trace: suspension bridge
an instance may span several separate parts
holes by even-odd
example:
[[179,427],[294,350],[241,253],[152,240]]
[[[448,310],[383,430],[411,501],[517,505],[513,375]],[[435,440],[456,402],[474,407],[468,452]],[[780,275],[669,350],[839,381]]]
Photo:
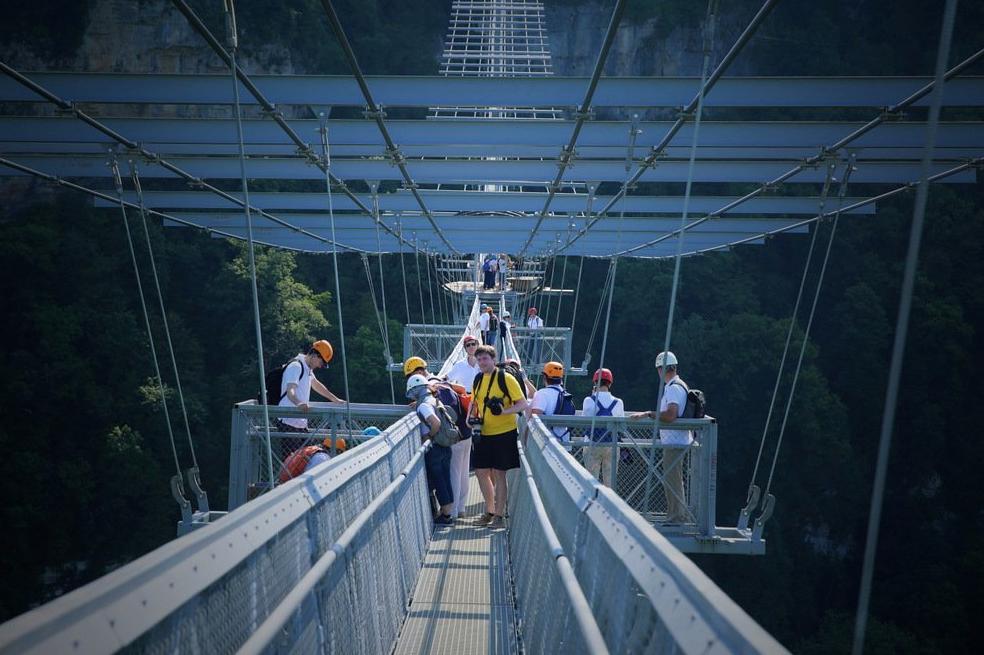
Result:
[[[153,267],[148,220],[248,242],[260,386],[265,377],[253,246],[332,255],[343,367],[345,350],[337,256],[354,252],[363,263],[389,370],[403,370],[392,360],[385,287],[376,288],[373,256],[383,285],[382,255],[400,255],[404,303],[411,305],[403,258],[424,259],[432,321],[404,326],[403,353],[442,363],[442,374],[463,357],[462,335],[477,334],[481,304],[523,317],[528,306],[579,301],[581,269],[566,271],[572,257],[610,260],[588,347],[600,338],[599,368],[604,366],[611,306],[620,257],[668,258],[676,262],[664,350],[670,348],[681,257],[763,243],[777,234],[802,233],[811,243],[793,314],[810,305],[807,275],[813,255],[823,260],[804,331],[809,331],[838,220],[863,220],[890,198],[916,190],[914,225],[881,438],[854,650],[860,652],[915,259],[929,184],[974,184],[984,161],[984,130],[977,121],[951,120],[940,109],[984,107],[984,78],[966,75],[984,54],[949,62],[956,1],[945,2],[934,77],[729,77],[726,73],[779,1],[767,0],[718,60],[717,1],[708,3],[699,77],[621,78],[602,75],[626,8],[616,0],[590,77],[554,76],[542,3],[535,0],[454,0],[439,76],[366,76],[331,1],[321,2],[352,74],[344,76],[250,75],[238,64],[239,34],[232,0],[225,0],[226,32],[216,35],[184,0],[173,5],[229,69],[226,75],[23,72],[0,61],[0,176],[31,177],[86,195],[98,207],[120,212],[137,269],[133,239],[144,235]],[[228,511],[214,511],[203,488],[169,334],[158,353],[146,303],[163,300],[154,267],[155,289],[139,289],[155,366],[169,353],[192,461],[185,469],[170,433],[176,468],[170,489],[181,510],[177,539],[104,577],[0,626],[0,653],[207,652],[277,653],[560,652],[784,652],[784,648],[709,580],[683,553],[764,555],[764,528],[776,504],[770,488],[790,406],[768,408],[782,420],[770,472],[760,446],[743,511],[732,521],[717,517],[718,421],[709,417],[675,422],[696,436],[683,458],[686,521],[669,523],[658,420],[533,416],[522,419],[521,468],[510,471],[509,524],[495,531],[463,520],[448,529],[433,530],[419,421],[391,390],[390,404],[314,403],[310,412],[241,401],[231,411]],[[571,327],[513,327],[500,347],[535,375],[546,361],[561,361],[570,376],[588,374],[591,356],[576,361]],[[280,485],[275,474],[299,437],[277,429],[277,418],[306,417],[312,443],[343,436],[351,448],[309,472]],[[483,253],[511,253],[516,265],[497,289],[480,282]],[[612,485],[601,485],[581,465],[588,450],[611,448]],[[749,111],[777,108],[795,119],[749,120]],[[787,336],[780,372],[801,366]],[[147,111],[164,103],[187,108],[180,119]],[[620,437],[598,445],[587,437],[599,426]],[[473,478],[467,507],[476,512],[482,502]],[[571,429],[570,444],[553,438],[555,425]],[[841,111],[864,120],[830,120]],[[825,254],[819,226],[829,226]]]

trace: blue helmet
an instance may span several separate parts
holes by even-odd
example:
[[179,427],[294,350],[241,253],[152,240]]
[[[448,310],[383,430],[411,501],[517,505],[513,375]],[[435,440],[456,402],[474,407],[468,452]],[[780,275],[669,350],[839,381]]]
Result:
[[383,432],[377,427],[373,426],[369,426],[362,431],[362,435],[370,437],[380,436]]

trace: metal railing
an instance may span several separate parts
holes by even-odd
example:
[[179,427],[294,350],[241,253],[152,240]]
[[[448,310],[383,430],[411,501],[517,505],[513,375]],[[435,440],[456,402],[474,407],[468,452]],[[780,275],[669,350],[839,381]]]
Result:
[[579,465],[538,416],[526,421],[524,455],[563,553],[569,558],[576,577],[610,652],[679,652],[786,653],[785,649],[731,600],[703,572],[609,488],[600,484]]
[[[370,639],[393,632],[385,626],[403,621],[406,588],[412,588],[430,537],[429,506],[420,466],[419,420],[409,414],[391,426],[386,434],[349,451],[280,486],[208,526],[173,541],[98,580],[0,626],[0,649],[5,653],[168,653],[172,652],[229,653],[239,650],[308,576],[313,564],[330,552],[352,562],[333,597],[306,597],[302,611],[291,617],[291,629],[297,628],[297,652],[312,652],[305,647],[324,635],[335,640],[333,650],[351,652],[357,642],[362,652],[387,652]],[[365,512],[386,503],[400,518],[384,527],[365,532]],[[305,623],[305,612],[314,612],[316,600],[321,624]],[[346,548],[358,549],[367,555],[359,562]],[[383,563],[400,560],[399,568],[384,568]],[[399,493],[390,493],[395,479],[400,483]],[[325,607],[332,620],[324,627]],[[387,612],[384,626],[381,607]],[[358,632],[374,632],[361,638]],[[402,484],[411,475],[412,484]]]
[[[263,407],[253,400],[235,404],[232,411],[228,509],[232,510],[276,486],[278,474],[285,459],[298,448],[321,443],[331,436],[333,445],[336,437],[341,437],[350,449],[374,437],[363,433],[367,428],[376,427],[382,432],[409,413],[409,409],[404,406],[365,404],[310,403],[310,410],[305,412],[293,407],[268,407],[271,424],[270,434],[274,480],[269,480],[266,465],[266,430],[264,425]],[[278,423],[278,419],[306,419],[308,433],[286,431]]]
[[[652,419],[633,419],[606,417],[567,416],[540,416],[541,421],[558,436],[565,435],[561,445],[570,452],[574,459],[600,481],[610,487],[634,509],[650,522],[669,530],[668,519],[675,518],[673,528],[703,536],[712,536],[715,530],[716,506],[717,421],[712,418],[696,419],[680,419],[673,423],[672,430],[691,431],[694,441],[689,447],[665,446],[658,438],[659,423]],[[673,517],[669,511],[674,500],[681,516]],[[592,422],[596,440],[611,435],[612,441],[591,440]]]
[[[547,327],[537,330],[515,326],[510,329],[514,344],[525,368],[532,373],[538,373],[546,361],[559,361],[567,368],[571,368],[572,344],[572,332],[570,328],[560,327]],[[404,359],[413,356],[420,356],[437,368],[437,362],[444,362],[452,353],[462,338],[463,326],[419,324],[405,325],[403,351]],[[497,348],[501,345],[497,335],[495,344]]]

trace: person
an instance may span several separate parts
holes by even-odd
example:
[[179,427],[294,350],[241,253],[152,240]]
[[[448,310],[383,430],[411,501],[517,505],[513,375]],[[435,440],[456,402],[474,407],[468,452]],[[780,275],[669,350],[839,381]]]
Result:
[[498,284],[500,290],[505,291],[507,284],[507,274],[509,262],[507,255],[504,253],[500,253],[497,260]]
[[[593,445],[584,448],[584,467],[605,486],[613,487],[617,478],[613,473],[613,446],[608,445],[618,440],[608,428],[595,426],[588,436]],[[625,417],[623,401],[612,394],[613,374],[608,368],[600,368],[592,376],[593,388],[592,394],[584,398],[582,405],[582,416],[588,416]],[[618,458],[614,458],[616,468]]]
[[[283,462],[278,478],[280,484],[309,471],[320,464],[331,460],[332,438],[328,437],[320,444],[304,446],[293,451]],[[347,446],[344,438],[338,437],[334,439],[334,449],[337,455],[345,452]]]
[[[434,520],[435,526],[452,525],[454,521],[452,514],[454,499],[451,482],[451,473],[450,468],[452,456],[451,448],[438,445],[435,441],[425,454],[425,471],[429,489],[435,493],[440,510]],[[437,412],[437,399],[425,375],[415,374],[407,378],[406,397],[415,403],[415,411],[422,424],[421,433],[422,442],[428,440],[441,429],[441,422]]]
[[[663,484],[667,502],[667,514],[666,523],[688,523],[688,510],[683,478],[683,470],[687,452],[694,440],[690,430],[671,430],[659,429],[659,437],[662,447]],[[661,423],[671,423],[684,414],[689,389],[677,373],[678,361],[674,353],[667,351],[659,353],[655,361],[655,367],[665,384],[658,412],[652,411],[634,413],[630,418],[658,418]]]
[[511,366],[518,371],[518,376],[515,376],[520,383],[521,389],[524,390],[524,396],[528,399],[534,396],[536,392],[536,388],[529,379],[519,361],[513,358],[509,358],[505,360],[505,364]]
[[488,337],[486,344],[494,347],[496,342],[496,338],[499,332],[499,325],[500,321],[490,306],[487,310],[488,318]]
[[482,344],[489,345],[489,312],[492,310],[486,305],[482,305],[481,311],[479,317],[479,329],[481,333],[482,340]]
[[536,365],[540,363],[542,342],[542,332],[544,325],[542,318],[538,316],[536,307],[531,307],[528,309],[527,326],[529,330],[527,358],[531,365]]
[[448,381],[462,386],[469,390],[476,375],[480,373],[475,356],[475,350],[479,346],[479,342],[477,338],[471,335],[466,335],[463,339],[463,345],[466,355],[466,357],[455,364],[449,371],[447,375]]
[[[281,387],[281,398],[277,406],[286,407],[297,407],[305,412],[309,411],[310,393],[312,389],[320,395],[332,402],[346,402],[326,388],[314,375],[314,371],[327,366],[333,357],[333,348],[327,340],[318,340],[313,343],[306,354],[299,353],[283,371]],[[285,418],[276,419],[278,429],[284,432],[293,432],[304,433],[308,432],[308,422],[306,418]]]
[[403,369],[405,378],[408,378],[413,375],[419,373],[429,379],[433,376],[427,370],[428,364],[424,359],[418,356],[411,356],[404,362]]
[[486,260],[483,266],[484,278],[483,288],[487,290],[494,289],[496,277],[496,261],[494,257],[490,256]]
[[[563,386],[564,368],[560,362],[551,361],[544,364],[543,373],[547,386],[535,391],[531,405],[533,415],[554,416],[560,397],[566,392]],[[551,429],[556,438],[566,444],[570,442],[570,428],[561,426],[556,426]]]
[[504,311],[499,323],[500,351],[501,356],[505,357],[505,352],[507,340],[507,335],[512,326],[511,321],[511,315],[509,311]]
[[481,439],[473,448],[473,462],[486,507],[485,513],[476,524],[503,527],[508,494],[506,472],[520,466],[517,441],[518,437],[517,415],[527,410],[529,405],[515,377],[507,372],[496,367],[496,349],[491,346],[480,346],[475,352],[481,375],[474,380],[471,416],[481,422]]

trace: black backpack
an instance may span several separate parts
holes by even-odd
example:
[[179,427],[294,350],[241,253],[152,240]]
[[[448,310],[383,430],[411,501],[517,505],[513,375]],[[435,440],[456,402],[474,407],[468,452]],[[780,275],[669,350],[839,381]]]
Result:
[[680,418],[704,418],[706,414],[706,402],[705,395],[700,389],[690,389],[686,384],[681,381],[675,381],[670,384],[676,384],[684,388],[687,393],[685,406]]
[[494,314],[490,314],[489,317],[488,328],[489,332],[495,332],[498,330],[499,322],[498,318]]
[[[270,369],[266,374],[265,378],[266,394],[266,405],[277,406],[286,394],[281,394],[280,389],[282,388],[283,376],[286,369],[290,364],[299,360],[292,359],[281,366]],[[257,394],[257,404],[264,404],[261,397],[262,393]],[[298,377],[298,384],[304,373],[303,362],[301,365],[301,376]]]

